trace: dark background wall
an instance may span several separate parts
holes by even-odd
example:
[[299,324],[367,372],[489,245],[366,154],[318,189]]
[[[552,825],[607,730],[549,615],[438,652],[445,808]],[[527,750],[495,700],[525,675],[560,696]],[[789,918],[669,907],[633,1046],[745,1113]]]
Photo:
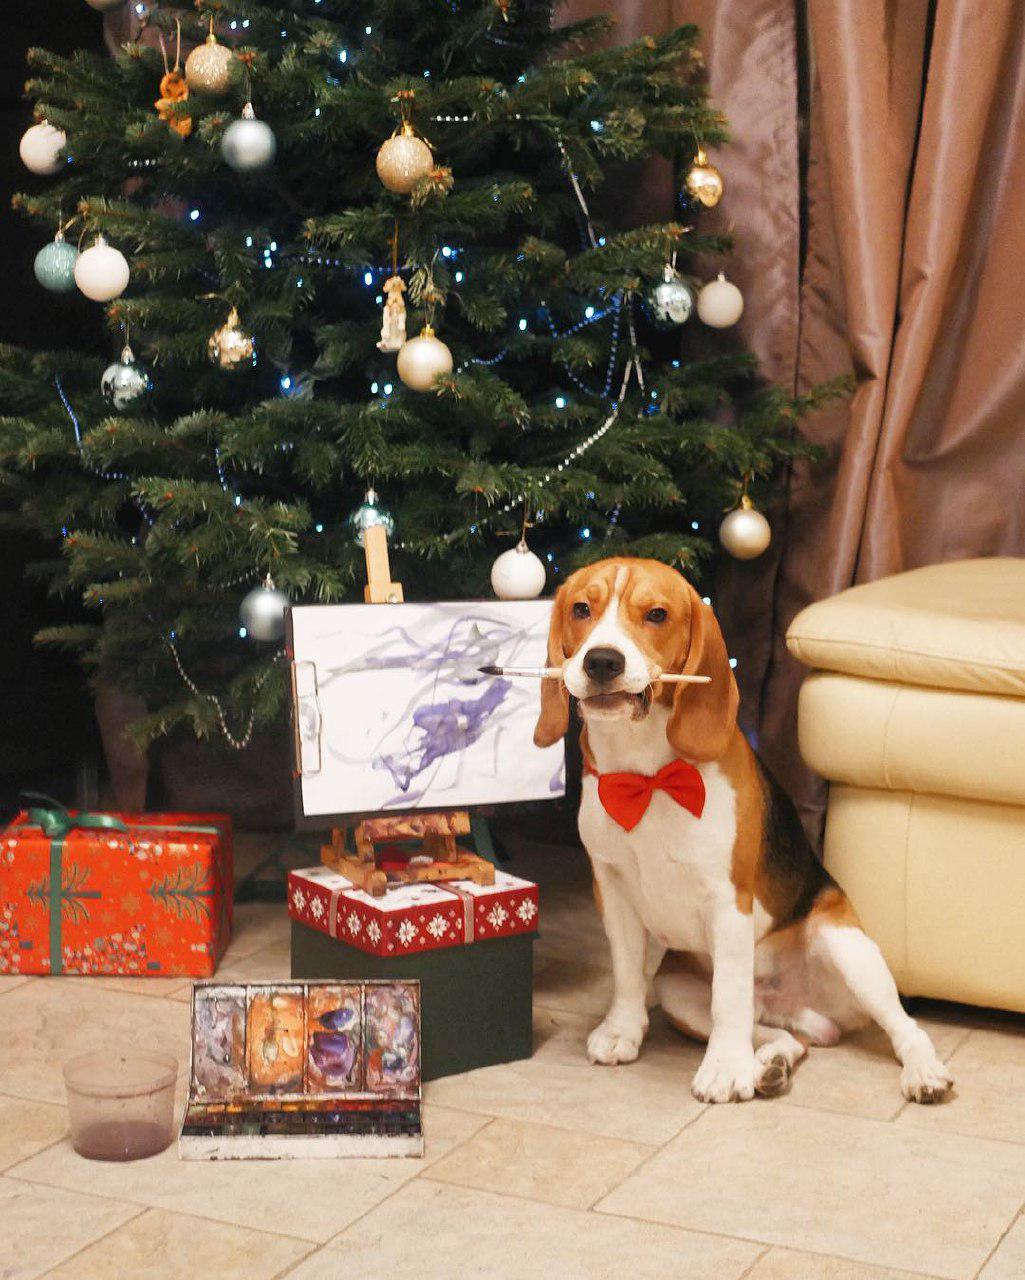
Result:
[[[69,800],[89,799],[86,782],[99,754],[90,696],[83,673],[71,656],[36,649],[31,640],[36,628],[62,616],[62,605],[49,599],[43,587],[26,579],[25,564],[52,554],[53,550],[18,532],[0,532],[0,816],[11,812],[21,788],[43,789]],[[103,51],[101,17],[82,0],[8,0],[3,4],[4,40],[0,42],[0,259],[5,303],[0,308],[0,341],[38,349],[81,346],[105,353],[110,347],[100,309],[77,294],[53,295],[39,287],[32,273],[33,258],[45,240],[44,232],[10,209],[10,195],[16,191],[30,191],[47,179],[34,177],[23,167],[18,154],[19,138],[31,121],[30,105],[23,97],[26,50],[37,45],[66,53],[82,47]]]

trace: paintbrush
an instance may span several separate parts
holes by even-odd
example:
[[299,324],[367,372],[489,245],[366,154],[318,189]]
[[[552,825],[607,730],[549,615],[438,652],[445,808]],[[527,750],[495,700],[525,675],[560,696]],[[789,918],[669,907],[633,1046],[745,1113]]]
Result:
[[[503,667],[495,665],[489,665],[478,668],[480,673],[490,676],[522,677],[546,679],[563,679],[563,669],[558,667]],[[650,675],[650,682],[707,684],[711,681],[711,676],[676,673],[661,673],[655,672]]]

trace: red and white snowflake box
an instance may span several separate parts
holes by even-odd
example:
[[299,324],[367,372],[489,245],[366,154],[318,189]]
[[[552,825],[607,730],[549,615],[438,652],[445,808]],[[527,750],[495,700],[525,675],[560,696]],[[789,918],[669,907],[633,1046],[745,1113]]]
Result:
[[401,885],[376,898],[355,887],[345,877],[323,865],[290,872],[288,887],[288,908],[291,919],[365,952],[382,957],[394,957],[537,932],[539,901],[537,885],[497,869],[494,886],[480,886],[464,881],[429,884]]

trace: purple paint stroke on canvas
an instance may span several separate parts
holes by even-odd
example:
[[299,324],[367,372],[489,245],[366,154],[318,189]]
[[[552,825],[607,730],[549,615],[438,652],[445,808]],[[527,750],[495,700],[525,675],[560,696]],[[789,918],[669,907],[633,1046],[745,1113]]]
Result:
[[383,753],[373,761],[373,767],[388,769],[397,785],[404,792],[408,791],[411,781],[444,756],[460,752],[479,739],[488,726],[490,719],[504,701],[512,687],[508,680],[495,679],[480,697],[472,700],[450,699],[417,707],[412,714],[413,732],[422,735],[405,753]]

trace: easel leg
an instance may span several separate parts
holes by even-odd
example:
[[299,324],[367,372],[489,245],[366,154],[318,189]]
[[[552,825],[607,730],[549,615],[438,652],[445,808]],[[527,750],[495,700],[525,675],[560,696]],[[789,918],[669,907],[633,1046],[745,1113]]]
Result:
[[484,816],[470,812],[471,835],[475,852],[481,857],[497,866],[508,859],[496,850],[493,840],[489,820]]

